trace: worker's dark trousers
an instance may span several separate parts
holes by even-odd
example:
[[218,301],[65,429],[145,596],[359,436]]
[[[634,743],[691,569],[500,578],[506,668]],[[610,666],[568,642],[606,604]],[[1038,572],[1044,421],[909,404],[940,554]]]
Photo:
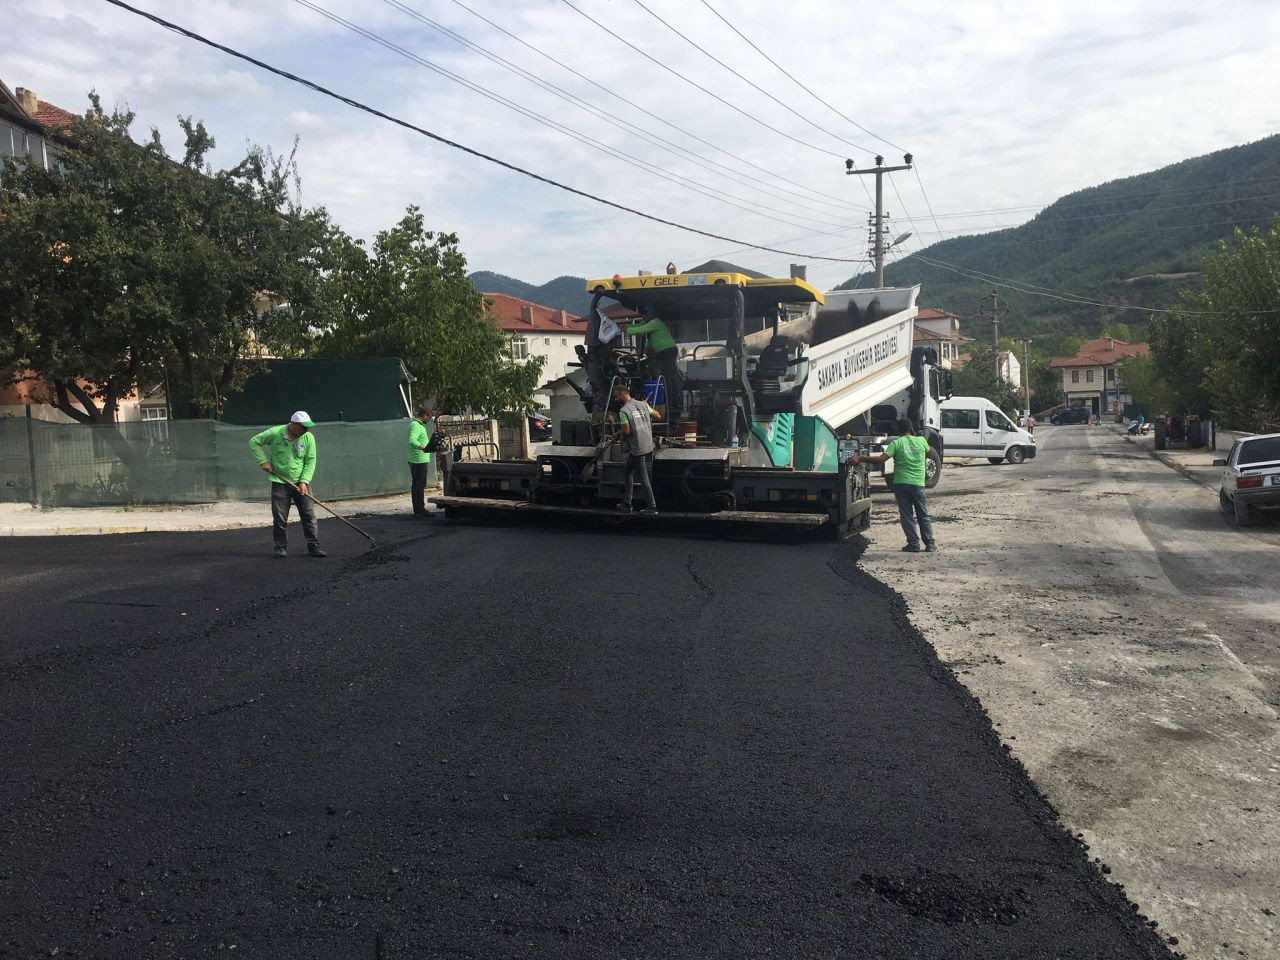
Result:
[[652,452],[642,455],[633,455],[628,457],[624,503],[628,506],[632,505],[634,484],[637,479],[640,483],[645,495],[648,508],[656,510],[657,506],[652,486],[652,469],[654,454]]
[[308,548],[319,547],[318,533],[313,504],[309,499],[282,483],[272,483],[272,496],[271,500],[274,544],[278,547],[285,547],[287,543],[286,525],[291,503],[296,503]]
[[428,511],[425,504],[425,491],[428,479],[429,463],[410,463],[411,479],[411,495],[414,515],[426,515]]
[[[921,486],[894,484],[894,493],[899,508],[901,525],[907,539],[908,545],[918,545],[921,538],[927,546],[934,544],[934,535],[926,501],[925,488]],[[919,534],[917,536],[916,519],[919,525]],[[913,510],[916,517],[913,521]]]
[[674,347],[663,351],[657,355],[657,364],[664,383],[666,397],[668,422],[672,421],[681,415],[682,385],[680,381],[677,362],[679,349]]

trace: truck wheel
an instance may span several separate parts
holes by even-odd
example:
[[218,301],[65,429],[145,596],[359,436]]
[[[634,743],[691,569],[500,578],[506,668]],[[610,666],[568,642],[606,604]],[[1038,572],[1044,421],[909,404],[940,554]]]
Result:
[[1003,462],[1004,457],[989,457],[988,460],[990,464],[997,465]]
[[1016,445],[1009,448],[1006,454],[1006,458],[1010,464],[1019,465],[1025,461],[1025,452],[1021,446]]
[[930,446],[927,451],[925,467],[925,489],[932,489],[938,485],[943,467],[942,457],[934,447]]
[[1244,527],[1252,525],[1253,519],[1251,511],[1248,505],[1244,503],[1237,497],[1234,502],[1234,517],[1236,526],[1240,527]]

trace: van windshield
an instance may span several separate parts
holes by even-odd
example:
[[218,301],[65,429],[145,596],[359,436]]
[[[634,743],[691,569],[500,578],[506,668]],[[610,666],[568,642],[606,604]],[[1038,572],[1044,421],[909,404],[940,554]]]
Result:
[[1280,461],[1280,437],[1269,437],[1242,441],[1238,458],[1237,465],[1246,465],[1267,463]]
[[998,430],[1007,431],[1011,431],[1015,429],[1013,425],[1004,414],[998,411],[990,410],[986,410],[986,420],[988,427]]

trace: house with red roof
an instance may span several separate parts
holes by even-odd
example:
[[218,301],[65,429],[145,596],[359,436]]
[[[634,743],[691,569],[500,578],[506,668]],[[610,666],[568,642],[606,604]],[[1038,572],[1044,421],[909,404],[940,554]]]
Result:
[[47,169],[55,162],[56,149],[66,138],[75,115],[69,111],[40,99],[28,88],[18,87],[12,90],[0,80],[0,156],[30,157]]
[[1119,364],[1126,359],[1150,355],[1150,346],[1145,343],[1130,343],[1111,337],[1103,337],[1082,345],[1073,357],[1052,358],[1049,366],[1062,372],[1062,388],[1069,406],[1084,406],[1096,414],[1114,414],[1123,412],[1125,405],[1133,402],[1132,396],[1126,391],[1119,372]]
[[972,342],[972,338],[963,335],[960,331],[960,318],[955,314],[935,308],[921,307],[917,313],[914,327],[913,346],[931,346],[935,349],[940,360],[954,360],[966,351],[965,344]]
[[572,392],[567,386],[562,390],[556,386],[556,381],[563,381],[569,363],[578,363],[576,347],[585,344],[587,320],[562,310],[541,305],[506,294],[482,292],[490,315],[498,327],[507,335],[512,357],[520,362],[540,356],[545,359],[542,371],[543,385],[536,394],[546,405],[554,393]]

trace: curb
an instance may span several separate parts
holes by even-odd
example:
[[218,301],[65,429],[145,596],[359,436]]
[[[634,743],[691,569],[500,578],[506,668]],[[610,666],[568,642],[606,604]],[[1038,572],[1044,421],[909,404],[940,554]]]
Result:
[[270,525],[261,521],[233,520],[204,525],[180,527],[145,525],[103,526],[70,526],[18,528],[14,527],[0,528],[0,538],[11,537],[84,536],[95,535],[110,535],[152,533],[186,533],[213,532]]

